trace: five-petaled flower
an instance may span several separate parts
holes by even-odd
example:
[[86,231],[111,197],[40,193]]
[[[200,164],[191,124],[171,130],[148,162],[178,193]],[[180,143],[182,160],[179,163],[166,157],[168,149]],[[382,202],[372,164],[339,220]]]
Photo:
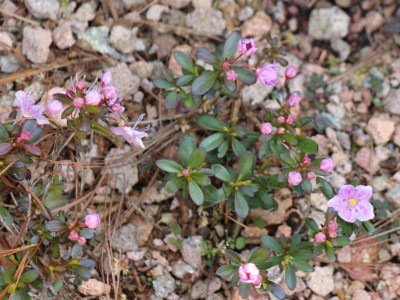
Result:
[[13,103],[14,106],[19,108],[23,116],[23,117],[28,118],[36,119],[37,123],[41,125],[45,124],[49,124],[49,121],[43,116],[44,106],[41,104],[34,105],[34,99],[28,95],[28,94],[23,91],[19,91],[15,94],[14,105]]
[[126,125],[123,121],[120,125],[120,127],[112,127],[111,130],[113,133],[117,135],[121,135],[127,142],[140,147],[144,150],[145,147],[141,139],[148,136],[144,131],[148,129],[148,127],[142,129],[136,130],[137,125],[141,122],[144,116],[144,114],[142,114],[137,121],[133,127],[126,126]]

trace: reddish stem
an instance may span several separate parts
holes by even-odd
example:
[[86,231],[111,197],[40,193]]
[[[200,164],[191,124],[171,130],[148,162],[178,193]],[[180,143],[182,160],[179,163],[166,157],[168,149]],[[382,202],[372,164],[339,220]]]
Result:
[[235,64],[233,63],[239,64],[245,67],[254,71],[255,73],[256,69],[256,68],[240,61],[227,61],[231,64]]

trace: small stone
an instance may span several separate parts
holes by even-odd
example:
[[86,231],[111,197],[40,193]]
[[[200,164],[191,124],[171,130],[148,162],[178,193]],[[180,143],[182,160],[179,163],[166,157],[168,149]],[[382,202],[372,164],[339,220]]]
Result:
[[203,239],[200,235],[196,235],[185,239],[183,242],[183,246],[181,251],[183,259],[183,260],[191,265],[196,268],[200,268],[202,265],[202,252],[203,250],[201,246]]
[[134,94],[138,91],[140,80],[137,76],[133,74],[125,63],[121,63],[111,68],[107,69],[107,71],[110,71],[112,75],[112,81],[113,85],[117,88],[120,97],[126,100],[131,100]]
[[322,133],[324,132],[326,128],[330,127],[338,130],[342,130],[342,126],[340,118],[335,115],[333,115],[329,113],[320,113],[315,115],[315,127],[318,132]]
[[151,63],[145,62],[147,61],[139,60],[141,61],[133,62],[129,67],[133,73],[142,78],[150,77],[153,71],[154,65]]
[[87,281],[83,281],[78,287],[79,292],[85,295],[86,296],[96,296],[98,297],[110,292],[111,288],[109,285],[97,280],[92,278]]
[[72,15],[71,20],[71,25],[73,32],[77,34],[82,33],[86,30],[88,26],[88,22],[92,21],[95,18],[96,14],[96,9],[97,5],[93,1],[89,1],[82,4],[78,9],[75,14]]
[[108,27],[104,26],[99,26],[97,27],[91,27],[82,33],[78,33],[77,45],[81,47],[90,51],[98,52],[104,54],[108,54],[116,58],[120,58],[120,54],[113,48],[109,45],[108,40],[109,31]]
[[53,40],[56,45],[59,49],[66,49],[71,47],[75,44],[75,40],[72,33],[71,25],[70,21],[61,21],[57,27],[53,30],[52,34]]
[[364,133],[362,129],[358,129],[353,133],[352,138],[353,140],[356,145],[361,147],[369,145],[371,139],[369,135]]
[[13,73],[17,71],[20,67],[18,59],[13,56],[9,55],[7,56],[1,56],[0,60],[1,72],[6,73]]
[[285,219],[286,214],[287,210],[291,207],[293,202],[291,198],[290,198],[279,201],[277,201],[278,203],[278,207],[277,211],[271,212],[272,211],[267,211],[263,209],[253,209],[250,211],[250,215],[255,217],[259,217],[264,221],[266,225],[273,225],[282,224]]
[[384,18],[382,14],[375,10],[372,10],[368,12],[365,18],[366,18],[366,29],[368,32],[372,32],[380,28],[383,24],[385,19]]
[[132,223],[125,225],[120,228],[116,230],[112,237],[112,248],[117,251],[122,251],[120,252],[125,253],[131,251],[137,251],[138,249],[138,245],[136,239],[136,233],[133,231],[137,228]]
[[212,0],[192,0],[192,4],[194,8],[211,8],[212,6]]
[[346,246],[337,251],[337,257],[339,262],[344,263],[350,263],[352,260],[352,251],[350,246]]
[[39,19],[47,19],[56,20],[57,18],[57,14],[60,7],[60,1],[56,0],[25,0],[25,5],[26,7],[33,16]]
[[315,8],[311,11],[310,20],[308,26],[308,33],[313,37],[318,40],[328,40],[332,38],[342,38],[347,36],[349,28],[350,21],[350,17],[342,10],[336,6],[325,8]]
[[145,256],[146,250],[139,250],[135,251],[128,251],[126,254],[127,258],[136,262],[141,260]]
[[350,6],[351,4],[351,0],[335,0],[335,2],[338,6],[346,8]]
[[179,9],[186,7],[192,1],[190,0],[161,0],[161,3],[165,5],[168,5],[174,8]]
[[353,293],[352,300],[372,300],[371,295],[370,297],[369,293],[364,290],[359,289],[357,290]]
[[400,124],[396,126],[395,131],[393,138],[393,143],[398,146],[400,146]]
[[13,41],[13,37],[15,39],[12,35],[12,34],[8,32],[3,31],[1,32],[0,33],[0,42],[8,46],[9,47],[7,47],[0,45],[0,51],[9,50],[11,48],[12,48]]
[[346,150],[350,150],[351,148],[351,142],[349,134],[348,134],[345,132],[343,132],[339,131],[338,133],[337,131],[337,136],[340,143],[342,147]]
[[242,92],[241,91],[242,95],[243,102],[249,105],[249,106],[253,106],[267,102],[271,102],[271,100],[267,99],[268,94],[273,90],[273,86],[263,86],[258,80],[255,84],[247,86],[247,85],[243,87]]
[[264,235],[268,235],[268,230],[264,228],[260,228],[254,225],[250,225],[240,232],[243,237],[251,238],[260,237]]
[[255,16],[245,22],[242,26],[242,36],[245,37],[260,37],[266,34],[271,30],[272,26],[272,21],[271,17],[266,14],[266,13],[262,11],[258,11]]
[[122,0],[123,3],[127,6],[129,6],[141,4],[145,4],[146,2],[146,0]]
[[383,191],[388,188],[389,184],[389,180],[387,176],[383,175],[382,176],[378,176],[374,177],[372,181],[372,185],[373,189],[379,192]]
[[389,142],[395,130],[395,122],[391,120],[391,119],[385,116],[377,116],[371,118],[368,123],[366,130],[372,137],[376,145],[382,145],[382,146]]
[[212,277],[214,278],[210,278],[210,281],[204,280],[200,280],[195,283],[192,288],[191,291],[190,296],[191,294],[191,299],[199,299],[204,298],[211,295],[220,289],[222,285],[221,279],[218,277]]
[[388,98],[385,102],[384,108],[385,112],[391,113],[391,114],[400,116],[400,89],[396,90],[395,91],[395,92],[390,94]]
[[50,45],[52,42],[51,31],[40,27],[25,26],[23,30],[22,52],[28,59],[34,63],[40,64],[46,62],[50,51]]
[[339,54],[340,59],[344,61],[348,58],[351,52],[351,47],[347,42],[342,39],[338,38],[335,37],[330,40],[332,49]]
[[[8,0],[4,0],[1,4],[1,8],[5,11],[10,13],[14,13],[18,10],[18,6],[15,5],[12,1]],[[4,20],[2,25],[6,27],[16,26],[16,19],[9,17],[4,14],[3,15],[3,20]]]
[[[290,238],[290,237],[292,233],[292,228],[285,223],[281,225],[277,228],[277,230],[275,234],[275,238],[279,239],[279,237],[283,234],[286,238]],[[268,234],[269,233],[265,234],[268,235]]]
[[221,11],[213,8],[197,8],[192,12],[186,15],[186,22],[187,26],[206,33],[216,35],[222,35],[226,27],[226,22]]
[[147,10],[146,15],[146,19],[152,21],[158,21],[161,19],[161,15],[165,12],[168,12],[169,10],[168,6],[156,4],[154,4]]
[[390,261],[392,257],[390,253],[387,249],[383,248],[380,248],[378,254],[380,263],[381,262],[386,262]]
[[366,287],[365,286],[361,281],[358,280],[354,280],[356,281],[353,281],[349,287],[348,292],[351,295],[353,295],[356,290],[362,290]]
[[332,155],[332,158],[335,162],[336,163],[335,170],[338,174],[345,175],[349,174],[352,170],[352,163],[349,157],[343,152],[337,152]]
[[169,294],[170,294],[175,291],[176,286],[174,278],[168,273],[165,273],[152,282],[154,290],[155,295],[158,297],[163,298],[167,298]]
[[355,158],[355,162],[361,167],[373,175],[377,173],[379,170],[379,160],[377,157],[375,153],[371,152],[370,148],[366,147],[362,147],[357,153]]
[[143,219],[138,216],[134,215],[134,216],[130,218],[130,222],[134,225],[134,235],[135,235],[138,246],[144,246],[147,242],[152,231],[153,227],[153,225],[149,222]]
[[139,28],[137,27],[132,28],[131,30],[121,25],[117,25],[112,28],[109,41],[111,45],[121,52],[126,54],[130,53],[134,51],[145,51],[146,47],[142,39],[137,38],[137,33]]
[[334,269],[332,265],[327,265],[329,266],[321,267],[315,267],[315,271],[311,273],[308,275],[306,280],[307,284],[314,293],[322,297],[326,296],[334,290],[334,286],[333,275]]
[[196,269],[192,266],[189,264],[184,263],[182,260],[178,260],[171,263],[173,275],[180,279],[183,279],[185,276],[185,274],[193,275],[196,271]]
[[329,208],[328,206],[326,197],[321,193],[312,193],[310,194],[310,198],[311,206],[313,206],[315,208],[324,212]]
[[176,247],[178,241],[183,242],[183,239],[181,235],[176,235],[173,233],[169,233],[169,234],[165,236],[163,241],[166,243],[171,251],[176,252],[179,250]]
[[398,183],[396,183],[393,188],[392,188],[386,192],[385,196],[392,202],[392,204],[396,205],[396,207],[400,207],[400,184]]
[[246,6],[245,8],[241,9],[238,15],[239,22],[240,21],[245,21],[251,17],[253,15],[254,11],[250,6]]

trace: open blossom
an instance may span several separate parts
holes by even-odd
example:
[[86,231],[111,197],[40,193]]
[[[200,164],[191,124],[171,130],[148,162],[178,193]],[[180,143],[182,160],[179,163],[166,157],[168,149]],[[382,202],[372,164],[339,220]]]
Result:
[[82,246],[86,244],[86,238],[82,236],[79,236],[77,240],[78,244]]
[[332,158],[327,158],[323,160],[322,160],[320,164],[320,169],[325,172],[331,172],[335,167],[335,163]]
[[285,73],[286,78],[290,79],[295,77],[297,74],[297,68],[294,66],[291,65],[286,68]]
[[296,119],[296,116],[294,114],[290,114],[287,118],[286,123],[290,125],[292,125]]
[[314,236],[314,240],[319,243],[321,243],[325,242],[326,238],[326,236],[323,232],[319,232]]
[[258,79],[262,85],[266,86],[270,85],[271,86],[275,86],[278,84],[280,75],[276,72],[280,70],[280,67],[274,64],[268,64],[258,68],[256,71],[256,75]]
[[290,171],[288,175],[288,181],[290,186],[296,186],[301,183],[302,179],[302,175],[299,172],[295,171]]
[[68,239],[72,240],[70,241],[74,241],[78,240],[79,236],[77,232],[74,230],[72,231],[68,234]]
[[50,114],[57,114],[63,109],[63,105],[61,101],[57,100],[53,100],[49,102],[48,101],[46,108],[46,112]]
[[227,80],[232,81],[236,81],[238,77],[237,73],[233,70],[229,70],[226,74],[226,76]]
[[256,44],[255,44],[254,40],[250,38],[251,39],[248,39],[240,40],[238,44],[238,52],[245,56],[251,56],[255,54],[257,50]]
[[117,127],[112,127],[111,130],[114,134],[119,135],[121,135],[127,142],[135,145],[141,147],[143,150],[145,147],[141,139],[148,136],[148,135],[143,131],[148,129],[147,128],[136,130],[137,125],[140,123],[144,116],[144,114],[142,114],[139,118],[136,123],[133,127],[125,126],[125,123],[123,126]]
[[97,106],[102,100],[102,96],[98,91],[94,90],[91,90],[86,94],[85,99],[85,104],[88,105]]
[[250,283],[256,286],[257,286],[261,284],[262,278],[260,274],[259,270],[255,264],[253,263],[247,263],[239,267],[238,274],[241,282]]
[[100,224],[100,218],[98,214],[96,213],[92,213],[87,215],[86,216],[84,219],[83,225],[88,228],[92,229],[96,229]]
[[30,97],[23,91],[18,91],[15,95],[14,103],[13,104],[14,106],[19,108],[23,116],[27,118],[31,118],[36,119],[36,120],[39,125],[48,124],[49,124],[49,122],[43,115],[44,110],[44,106],[40,104],[35,105],[34,103],[34,99]]
[[266,135],[268,136],[271,135],[273,127],[272,126],[270,123],[265,122],[261,124],[261,132]]
[[293,93],[289,98],[288,100],[289,106],[293,107],[299,105],[300,101],[301,103],[301,98],[297,93]]
[[372,219],[374,215],[373,207],[369,201],[372,196],[372,187],[360,185],[356,187],[349,185],[343,185],[340,189],[338,194],[328,201],[328,206],[331,207],[337,211],[339,216],[344,220],[353,224],[357,219],[361,221],[366,221]]
[[106,72],[102,74],[101,79],[101,86],[104,87],[110,85],[112,80],[112,76],[110,72]]

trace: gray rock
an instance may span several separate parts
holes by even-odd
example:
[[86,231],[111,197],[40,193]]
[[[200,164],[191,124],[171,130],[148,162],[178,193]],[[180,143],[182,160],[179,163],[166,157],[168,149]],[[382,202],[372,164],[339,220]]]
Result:
[[200,280],[195,283],[192,288],[191,291],[190,296],[191,294],[191,299],[203,299],[211,295],[220,289],[222,284],[221,279],[217,277],[212,277],[208,283],[208,280]]
[[140,80],[137,76],[133,74],[125,63],[121,63],[106,70],[111,72],[113,80],[112,82],[118,90],[120,97],[126,100],[131,100],[134,94],[138,91]]
[[334,269],[332,265],[330,265],[323,267],[315,267],[315,271],[309,274],[306,279],[307,284],[314,293],[322,297],[326,296],[334,290],[334,284],[333,275]]
[[347,42],[342,39],[338,38],[332,38],[330,41],[332,49],[338,53],[341,60],[346,61],[349,56],[351,52],[351,47]]
[[108,54],[118,59],[120,55],[114,48],[109,45],[108,40],[109,31],[108,27],[104,26],[100,26],[96,27],[91,27],[82,33],[79,33],[78,36],[77,45],[87,50],[101,53],[102,54]]
[[352,138],[355,144],[362,147],[367,145],[371,142],[371,138],[368,134],[364,133],[362,129],[361,130],[360,128],[353,132]]
[[318,40],[328,40],[332,38],[342,38],[347,36],[349,28],[350,21],[350,17],[342,10],[336,6],[325,8],[314,8],[311,14],[309,23],[308,27],[308,31],[311,36]]
[[254,13],[254,9],[249,6],[244,7],[246,8],[241,9],[238,15],[239,22],[240,21],[245,21],[251,17]]
[[397,208],[400,207],[400,184],[398,183],[397,182],[394,186],[394,187],[387,191],[385,195]]
[[389,178],[385,175],[381,175],[383,176],[377,176],[373,178],[372,182],[372,186],[374,190],[379,192],[383,191],[388,188],[389,184]]
[[161,3],[165,5],[168,5],[174,8],[179,9],[183,8],[190,4],[191,0],[161,0]]
[[24,2],[26,7],[33,16],[40,19],[47,19],[56,20],[57,18],[57,14],[60,7],[60,1],[56,0],[25,0]]
[[48,55],[50,51],[50,45],[52,41],[51,31],[40,27],[25,26],[23,30],[22,53],[31,61],[38,64],[46,62]]
[[76,13],[72,15],[71,19],[71,23],[72,31],[76,34],[82,33],[87,29],[89,21],[91,21],[95,18],[96,14],[96,9],[97,5],[93,2],[84,2],[78,9]]
[[152,21],[158,21],[160,20],[163,13],[169,11],[169,7],[164,5],[154,4],[147,10],[146,15],[146,19]]
[[183,247],[181,251],[182,256],[184,261],[185,261],[191,265],[196,268],[200,268],[202,264],[202,253],[203,249],[201,248],[201,244],[203,240],[203,239],[200,235],[196,235],[185,239],[183,242]]
[[247,85],[243,87],[242,92],[242,96],[243,102],[250,106],[254,106],[258,104],[260,104],[264,102],[275,102],[275,101],[267,99],[266,101],[266,99],[269,93],[273,90],[273,86],[263,86],[258,80],[255,84],[247,86]]
[[391,93],[388,98],[386,102],[385,100],[384,110],[389,113],[400,116],[400,88],[392,93]]
[[163,299],[167,298],[169,294],[170,294],[174,291],[176,286],[174,278],[168,273],[165,273],[157,278],[157,279],[152,282],[154,290],[156,296],[161,298]]
[[315,127],[317,131],[321,133],[324,132],[326,128],[330,127],[339,130],[343,129],[342,128],[341,119],[336,116],[329,113],[320,113],[315,116]]
[[211,34],[218,35],[222,35],[226,27],[226,22],[221,11],[213,8],[197,8],[192,12],[186,15],[186,22],[187,26],[206,33]]
[[124,253],[130,251],[136,251],[138,250],[138,246],[135,235],[135,231],[136,227],[132,224],[128,224],[123,226],[117,230],[115,232],[112,236],[112,248],[117,251],[121,250]]
[[6,73],[13,73],[17,71],[20,67],[18,59],[13,56],[9,55],[7,56],[1,56],[0,60],[1,72]]
[[183,279],[186,273],[191,275],[195,273],[196,271],[196,269],[192,266],[183,262],[184,261],[179,260],[179,261],[171,263],[173,275],[180,279]]
[[115,25],[112,29],[109,40],[111,45],[121,52],[125,54],[130,53],[134,51],[145,51],[146,47],[143,40],[137,37],[138,27],[136,27],[129,29],[125,27],[120,25]]
[[346,150],[350,150],[351,148],[351,142],[349,134],[348,134],[345,132],[340,131],[338,132],[337,133],[337,137],[339,141],[341,146]]

